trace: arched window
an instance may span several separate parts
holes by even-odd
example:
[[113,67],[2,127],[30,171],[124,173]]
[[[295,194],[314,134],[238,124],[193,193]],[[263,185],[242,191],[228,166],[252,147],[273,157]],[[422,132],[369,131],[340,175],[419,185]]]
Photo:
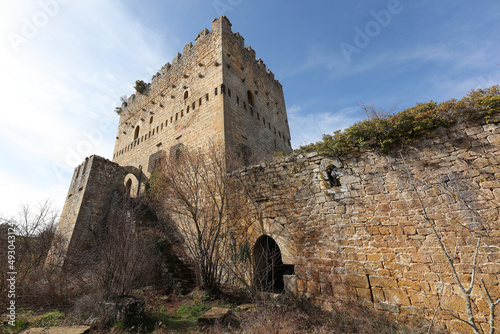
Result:
[[249,91],[247,92],[248,104],[252,107],[256,106],[254,104],[254,99],[253,95],[251,91]]
[[134,133],[134,140],[135,140],[137,139],[139,135],[140,127],[138,126],[137,125]]
[[150,122],[148,123],[152,124],[153,120],[153,116],[150,117]]
[[184,95],[184,99],[187,99],[189,95],[189,92],[187,91],[185,91]]
[[127,197],[130,197],[131,195],[132,180],[130,178],[126,183],[126,193]]
[[134,174],[130,173],[128,174],[127,174],[124,180],[124,184],[127,197],[136,198],[139,194],[139,183],[137,178]]

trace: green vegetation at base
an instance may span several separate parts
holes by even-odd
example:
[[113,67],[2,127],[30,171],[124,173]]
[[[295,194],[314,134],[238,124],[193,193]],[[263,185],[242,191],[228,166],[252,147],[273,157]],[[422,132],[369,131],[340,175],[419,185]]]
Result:
[[496,85],[489,88],[473,90],[460,100],[453,99],[439,104],[433,101],[422,103],[393,115],[385,117],[375,117],[357,123],[342,131],[335,131],[333,135],[327,134],[323,135],[323,140],[300,147],[297,151],[302,152],[316,151],[320,154],[327,156],[337,156],[346,154],[362,147],[369,147],[376,148],[382,153],[387,153],[391,147],[397,144],[408,144],[430,131],[439,127],[445,127],[461,121],[476,121],[483,120],[487,123],[496,123],[500,120],[494,117],[500,114],[500,86]]

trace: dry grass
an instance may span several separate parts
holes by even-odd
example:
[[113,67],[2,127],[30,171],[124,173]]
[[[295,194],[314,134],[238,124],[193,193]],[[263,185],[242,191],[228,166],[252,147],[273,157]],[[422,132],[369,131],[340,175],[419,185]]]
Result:
[[[218,299],[212,298],[200,291],[194,291],[188,295],[166,294],[164,290],[147,289],[136,290],[135,295],[146,299],[145,319],[142,324],[133,328],[126,328],[122,323],[110,324],[96,321],[96,317],[83,319],[74,314],[68,314],[62,322],[58,319],[58,324],[65,323],[92,325],[91,333],[154,333],[158,334],[175,333],[209,333],[213,334],[226,333],[251,333],[266,334],[309,333],[313,334],[318,333],[417,334],[426,334],[429,324],[423,321],[409,326],[398,325],[388,320],[386,316],[352,302],[348,303],[338,302],[333,312],[326,312],[308,303],[289,296],[280,295],[274,297],[268,294],[252,300],[242,300],[240,296],[233,293],[222,296]],[[231,308],[240,322],[239,328],[229,328],[221,324],[208,328],[200,328],[197,324],[198,317],[212,307],[222,307]],[[240,310],[237,305],[250,301],[255,307],[248,310]],[[40,321],[27,318],[19,320],[27,326],[31,326]],[[13,330],[9,333],[19,333],[20,331]],[[442,333],[436,330],[431,333]]]

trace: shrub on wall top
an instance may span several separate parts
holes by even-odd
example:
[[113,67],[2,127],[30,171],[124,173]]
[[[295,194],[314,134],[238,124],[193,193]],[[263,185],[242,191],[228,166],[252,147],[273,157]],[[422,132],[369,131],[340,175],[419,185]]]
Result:
[[399,143],[409,143],[431,130],[465,120],[477,121],[482,119],[487,123],[500,121],[493,117],[500,114],[500,86],[496,85],[489,88],[473,90],[460,100],[453,99],[439,104],[432,101],[415,105],[396,114],[385,117],[374,117],[355,124],[343,131],[337,130],[331,135],[326,133],[321,141],[300,147],[297,151],[302,152],[316,151],[320,154],[328,156],[336,156],[345,154],[362,147],[377,147],[381,153],[387,153],[390,148]]

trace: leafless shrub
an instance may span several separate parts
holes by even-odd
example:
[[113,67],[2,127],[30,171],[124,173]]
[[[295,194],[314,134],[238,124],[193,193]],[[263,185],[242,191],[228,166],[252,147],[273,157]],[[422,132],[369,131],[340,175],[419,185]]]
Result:
[[382,109],[378,108],[373,104],[359,103],[355,104],[362,109],[365,114],[367,119],[386,119],[398,109],[398,106],[403,102],[398,102],[390,108],[388,109]]
[[146,207],[137,201],[116,192],[111,195],[109,210],[103,219],[96,224],[89,224],[86,232],[77,245],[72,246],[65,262],[65,271],[75,277],[80,277],[82,284],[93,293],[78,302],[78,308],[83,314],[87,304],[91,308],[96,301],[107,300],[120,296],[130,294],[133,289],[155,283],[159,277],[158,270],[160,263],[160,252],[156,247],[160,234],[154,218],[148,219],[148,212]]
[[[455,226],[459,228],[464,228],[469,235],[476,243],[472,257],[470,276],[470,282],[455,264],[455,260],[459,254],[464,252],[463,248],[468,244],[460,246],[457,238],[453,251],[453,246],[447,243],[444,233],[440,230],[439,222],[428,214],[429,208],[425,205],[421,195],[417,187],[417,181],[410,171],[408,166],[402,153],[400,153],[407,177],[420,206],[421,216],[430,228],[437,241],[440,251],[444,256],[449,268],[454,282],[457,288],[457,293],[451,288],[451,293],[458,295],[465,301],[465,316],[459,314],[464,310],[444,310],[447,314],[469,326],[473,333],[478,334],[484,332],[478,320],[480,316],[488,319],[489,334],[495,333],[495,310],[497,305],[500,304],[500,298],[494,300],[489,291],[491,287],[487,286],[482,278],[479,285],[477,276],[479,268],[478,257],[481,248],[485,239],[489,239],[493,246],[498,244],[498,238],[491,238],[492,233],[491,224],[487,224],[482,216],[462,198],[460,192],[453,189],[442,189],[461,206],[462,210],[466,212],[474,224],[468,224],[465,218],[455,222]],[[478,313],[478,309],[475,303],[477,296],[475,292],[479,287],[487,304],[489,309],[489,315]],[[438,309],[443,308],[440,304],[441,297],[439,297],[439,301],[436,307],[436,313]],[[441,287],[441,293],[445,290]],[[433,326],[432,321],[429,330]]]
[[[2,259],[0,263],[0,269],[2,277],[0,285],[0,292],[5,296],[7,273],[16,271],[16,301],[22,305],[41,306],[67,304],[67,294],[62,287],[66,285],[61,283],[66,278],[42,267],[53,240],[58,214],[53,208],[50,201],[46,200],[36,207],[26,204],[22,205],[18,215],[9,219],[2,219],[3,223],[1,228],[0,255]],[[13,265],[15,270],[9,270],[7,259],[7,235],[9,228],[14,231],[15,239],[15,261]],[[2,303],[6,301],[2,298]]]
[[214,145],[207,153],[197,150],[191,150],[185,149],[181,152],[175,152],[168,160],[165,156],[158,165],[149,182],[149,193],[163,219],[172,223],[172,230],[177,230],[182,239],[186,251],[195,263],[198,285],[213,294],[218,293],[227,276],[224,260],[228,250],[228,245],[231,223],[228,219],[228,213],[230,208],[229,197],[230,182],[226,171],[226,163],[224,153]]

